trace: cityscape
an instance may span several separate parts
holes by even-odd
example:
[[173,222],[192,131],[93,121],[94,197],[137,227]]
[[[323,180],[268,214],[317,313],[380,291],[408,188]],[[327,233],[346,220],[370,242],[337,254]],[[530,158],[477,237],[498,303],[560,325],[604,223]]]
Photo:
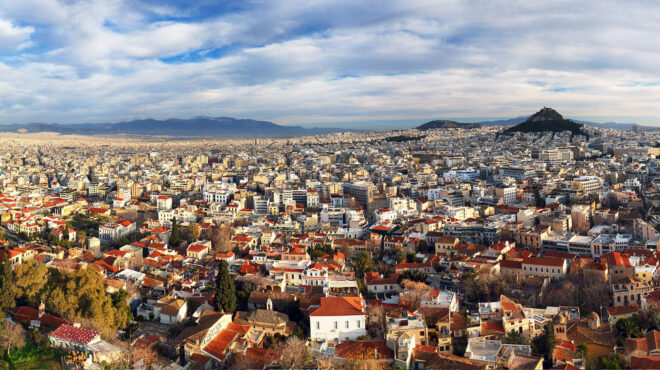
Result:
[[0,369],[402,369],[502,369],[519,370],[660,369],[660,118],[655,45],[639,43],[654,40],[660,8],[645,2],[548,6],[515,1],[474,4],[447,1],[371,2],[360,4],[339,1],[281,2],[25,1],[0,4],[0,223]]

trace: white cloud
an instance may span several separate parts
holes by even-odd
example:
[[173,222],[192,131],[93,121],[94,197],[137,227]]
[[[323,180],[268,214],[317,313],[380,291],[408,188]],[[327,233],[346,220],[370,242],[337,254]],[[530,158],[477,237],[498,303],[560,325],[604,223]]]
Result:
[[[0,121],[113,121],[141,116],[159,117],[205,115],[232,115],[292,124],[443,117],[512,116],[529,113],[546,104],[569,116],[660,116],[660,86],[652,84],[660,79],[660,45],[653,42],[660,31],[660,6],[646,2],[616,2],[580,4],[569,2],[542,3],[525,1],[488,2],[442,1],[281,1],[244,3],[247,10],[207,16],[163,2],[140,3],[135,0],[44,1],[8,0],[0,6],[0,52],[8,54],[0,60]],[[229,54],[217,59],[175,64],[163,64],[162,58],[231,46]]]
[[20,27],[7,20],[0,19],[0,52],[12,52],[23,49],[30,46],[30,35],[34,32],[34,28],[28,26],[26,27]]

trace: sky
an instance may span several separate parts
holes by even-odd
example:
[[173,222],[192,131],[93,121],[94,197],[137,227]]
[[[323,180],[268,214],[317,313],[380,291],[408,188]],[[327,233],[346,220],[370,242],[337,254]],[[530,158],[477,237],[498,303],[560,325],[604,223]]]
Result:
[[599,122],[613,121],[660,125],[660,3],[655,1],[508,1],[266,0],[1,0],[0,5],[0,123],[57,122],[61,123],[112,122],[143,118],[186,118],[196,116],[226,116],[266,120],[280,124],[329,127],[384,128],[410,127],[432,119],[482,120],[529,115],[548,105],[568,117]]

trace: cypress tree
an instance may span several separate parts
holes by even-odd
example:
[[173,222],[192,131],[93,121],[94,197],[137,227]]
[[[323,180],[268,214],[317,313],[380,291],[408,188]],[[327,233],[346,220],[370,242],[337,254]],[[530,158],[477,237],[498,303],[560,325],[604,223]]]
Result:
[[215,305],[217,310],[226,313],[232,313],[235,311],[237,303],[234,283],[230,276],[227,262],[223,260],[220,264],[215,283]]
[[172,228],[170,234],[169,243],[173,245],[177,245],[181,241],[180,234],[177,221],[174,217],[172,224]]

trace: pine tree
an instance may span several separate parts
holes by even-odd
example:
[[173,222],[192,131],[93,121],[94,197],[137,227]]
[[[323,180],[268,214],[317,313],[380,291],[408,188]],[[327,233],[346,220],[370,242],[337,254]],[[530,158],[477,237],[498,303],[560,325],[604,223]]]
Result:
[[0,264],[0,312],[7,309],[11,309],[15,307],[15,300],[17,293],[16,289],[10,260],[7,257],[4,262],[5,263]]
[[181,241],[180,234],[177,221],[174,217],[172,224],[172,228],[170,233],[169,244],[173,245],[177,245]]
[[216,277],[215,286],[215,305],[217,310],[222,312],[231,313],[235,311],[237,303],[234,283],[230,276],[227,262],[222,260]]

